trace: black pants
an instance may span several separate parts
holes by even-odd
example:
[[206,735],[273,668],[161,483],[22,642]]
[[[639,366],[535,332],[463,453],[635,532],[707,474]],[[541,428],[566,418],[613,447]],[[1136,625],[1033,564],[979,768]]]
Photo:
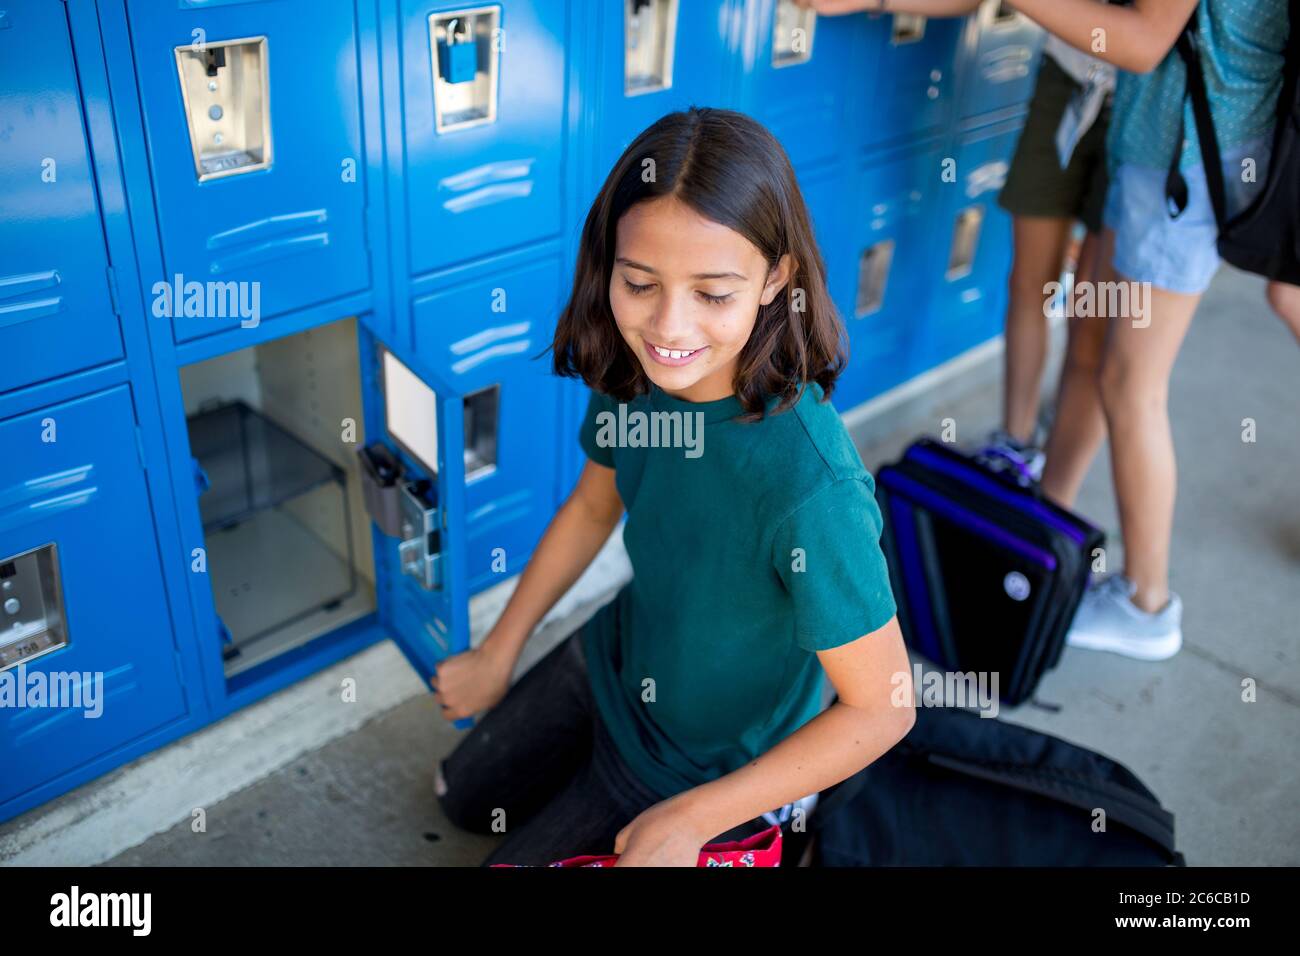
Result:
[[[615,837],[626,824],[662,798],[640,781],[621,759],[598,714],[590,689],[580,629],[563,641],[517,681],[498,704],[481,717],[441,765],[447,792],[438,799],[447,818],[460,828],[481,833],[505,832],[505,838],[482,865],[505,863],[539,866],[575,855],[612,853]],[[715,839],[739,839],[765,829],[768,825],[760,816]]]

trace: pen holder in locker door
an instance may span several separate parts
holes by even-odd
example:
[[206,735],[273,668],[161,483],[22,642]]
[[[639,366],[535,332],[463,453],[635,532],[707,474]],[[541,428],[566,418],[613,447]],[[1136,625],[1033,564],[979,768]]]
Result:
[[434,501],[430,482],[423,480],[403,480],[403,469],[401,464],[386,446],[377,443],[360,450],[358,454],[362,464],[364,502],[368,513],[378,528],[387,536],[400,539],[399,550],[402,572],[415,578],[425,590],[438,590],[441,586],[441,534],[439,509]]
[[401,483],[399,502],[402,514],[401,540],[399,550],[402,572],[416,579],[425,590],[438,590],[442,587],[441,572],[441,534],[439,509],[432,499],[432,484],[425,480],[405,482]]
[[402,538],[402,520],[401,497],[398,483],[403,471],[401,464],[386,446],[377,443],[359,450],[357,454],[362,466],[362,487],[364,504],[369,515],[381,532],[389,537]]

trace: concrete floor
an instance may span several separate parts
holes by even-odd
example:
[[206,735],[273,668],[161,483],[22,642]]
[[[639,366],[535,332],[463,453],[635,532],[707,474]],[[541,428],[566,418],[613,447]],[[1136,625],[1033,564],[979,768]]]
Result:
[[[1185,601],[1184,650],[1169,662],[1149,663],[1067,648],[1059,667],[1041,683],[1035,704],[1002,710],[1000,716],[1105,752],[1133,769],[1176,815],[1180,847],[1191,865],[1300,864],[1300,822],[1295,795],[1300,776],[1300,480],[1300,348],[1263,302],[1262,282],[1225,269],[1207,295],[1178,362],[1170,400],[1181,471],[1171,581]],[[431,791],[433,762],[453,747],[460,733],[438,717],[431,697],[419,693],[206,808],[206,833],[194,833],[188,816],[144,842],[107,860],[110,865],[473,865],[485,858],[496,838],[459,833],[441,817]],[[871,469],[893,458],[918,432],[937,432],[942,417],[956,418],[959,441],[974,438],[997,420],[998,387],[986,384],[962,396],[921,407],[889,435],[862,445],[862,457]],[[1118,529],[1105,454],[1093,465],[1079,507],[1108,531],[1112,567],[1119,565]],[[1257,442],[1242,442],[1244,418],[1255,420]],[[1242,702],[1242,681],[1256,682],[1257,701]]]

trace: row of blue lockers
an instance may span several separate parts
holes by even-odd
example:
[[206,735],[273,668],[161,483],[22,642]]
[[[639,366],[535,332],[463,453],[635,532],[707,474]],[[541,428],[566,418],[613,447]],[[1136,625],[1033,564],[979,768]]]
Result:
[[1008,222],[994,205],[1032,86],[1039,35],[1022,17],[993,1],[963,20],[908,16],[819,18],[783,0],[508,0],[474,6],[382,0],[10,0],[0,11],[0,583],[0,814],[2,821],[390,635],[426,679],[437,661],[468,646],[468,597],[518,574],[583,463],[575,436],[586,390],[549,374],[549,345],[587,205],[625,144],[663,113],[692,104],[744,109],[767,124],[788,149],[813,216],[853,355],[834,400],[844,411],[998,334],[1009,253]]

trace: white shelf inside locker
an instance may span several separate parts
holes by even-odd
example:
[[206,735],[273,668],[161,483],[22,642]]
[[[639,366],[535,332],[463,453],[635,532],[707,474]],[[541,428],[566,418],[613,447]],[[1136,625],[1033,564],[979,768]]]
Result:
[[373,598],[366,583],[357,577],[349,560],[337,554],[327,543],[283,508],[271,507],[257,512],[237,524],[213,532],[207,536],[208,562],[216,608],[239,653],[226,661],[227,678],[319,634],[343,626],[373,609]]
[[186,421],[191,450],[207,477],[209,486],[200,496],[200,514],[205,532],[244,520],[252,514],[307,492],[327,482],[345,483],[344,471],[246,403],[237,401],[195,414]]

